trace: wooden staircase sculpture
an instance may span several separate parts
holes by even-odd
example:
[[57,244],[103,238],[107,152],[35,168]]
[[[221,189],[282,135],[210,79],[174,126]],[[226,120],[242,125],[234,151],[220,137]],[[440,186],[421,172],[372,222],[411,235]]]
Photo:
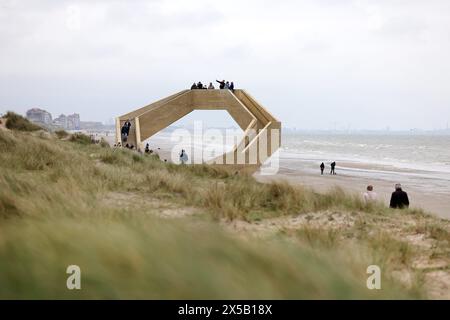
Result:
[[254,165],[259,166],[267,160],[281,145],[281,123],[245,91],[240,89],[235,91],[225,90],[185,90],[146,106],[116,118],[116,142],[121,142],[121,128],[128,119],[132,125],[128,138],[128,143],[133,144],[138,149],[143,150],[142,142],[194,110],[226,110],[245,133],[243,139],[233,147],[232,151],[207,162],[211,163],[233,165]]

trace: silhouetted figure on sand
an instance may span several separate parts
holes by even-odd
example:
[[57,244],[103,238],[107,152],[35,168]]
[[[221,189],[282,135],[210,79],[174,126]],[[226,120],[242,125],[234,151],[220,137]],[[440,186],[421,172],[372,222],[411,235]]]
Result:
[[332,175],[336,175],[335,169],[336,163],[337,162],[332,162],[331,165],[331,169],[330,174]]
[[213,82],[210,82],[208,88],[208,90],[214,90],[215,88],[213,84],[211,83]]
[[401,184],[396,184],[395,187],[395,191],[392,193],[390,203],[390,208],[397,208],[401,209],[410,207],[409,206],[409,200],[408,196],[406,192],[402,190]]
[[322,162],[320,166],[321,174],[322,175],[323,175],[325,167],[324,163]]
[[234,91],[234,84],[232,81],[229,86],[229,90]]
[[193,83],[192,87],[191,85],[191,90],[193,90],[197,89],[197,84],[195,83]]

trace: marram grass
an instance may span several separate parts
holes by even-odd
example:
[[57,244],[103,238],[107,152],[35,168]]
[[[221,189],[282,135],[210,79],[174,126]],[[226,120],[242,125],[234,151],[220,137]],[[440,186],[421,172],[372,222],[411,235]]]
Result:
[[[349,299],[420,298],[426,296],[420,286],[404,287],[388,275],[383,276],[383,290],[368,290],[366,286],[366,267],[373,260],[401,268],[409,263],[411,249],[359,229],[349,230],[369,245],[348,251],[344,232],[307,229],[283,232],[273,237],[239,237],[222,229],[217,221],[247,220],[260,221],[266,218],[292,216],[329,210],[348,212],[361,212],[368,216],[385,216],[391,212],[380,204],[367,207],[356,197],[337,189],[323,195],[306,188],[295,187],[283,182],[261,184],[249,176],[241,176],[223,168],[203,165],[179,166],[162,162],[155,158],[137,154],[130,151],[89,144],[81,135],[62,140],[55,135],[45,138],[35,133],[0,130],[0,299],[23,298],[192,299]],[[66,286],[66,268],[70,265],[79,265],[82,276],[82,290],[68,290]],[[158,218],[159,211],[169,208],[176,211],[187,207],[194,213],[190,216],[177,219]],[[431,230],[437,237],[446,238],[445,232],[435,227]],[[421,212],[404,211],[404,215],[426,216]]]

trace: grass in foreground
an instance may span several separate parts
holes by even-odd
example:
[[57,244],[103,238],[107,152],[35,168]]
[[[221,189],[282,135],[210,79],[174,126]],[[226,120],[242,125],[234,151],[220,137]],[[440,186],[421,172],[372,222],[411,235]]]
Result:
[[[324,195],[305,188],[298,188],[282,182],[266,184],[257,183],[252,177],[236,175],[225,168],[206,166],[177,166],[131,152],[92,145],[82,136],[72,136],[65,142],[55,137],[14,131],[0,131],[0,290],[1,298],[309,298],[413,298],[426,297],[423,280],[410,266],[419,252],[407,243],[380,231],[392,215],[397,224],[404,219],[418,222],[422,229],[440,239],[434,255],[442,258],[448,251],[448,228],[436,219],[414,210],[395,212],[378,204],[366,208],[359,198],[336,189]],[[315,225],[308,223],[284,229],[281,233],[257,237],[245,234],[243,238],[221,230],[216,221],[244,220],[255,226],[275,219],[306,218],[312,213],[323,218],[329,213],[339,212],[354,218],[349,228],[330,228],[324,224]],[[366,287],[366,267],[375,261],[388,271],[383,276],[383,291],[369,291]],[[70,264],[80,265],[82,272],[82,291],[70,291],[65,288],[66,268]],[[183,212],[190,207],[188,216],[175,221],[155,217],[165,212]],[[393,272],[406,270],[412,280],[406,286],[392,277]]]

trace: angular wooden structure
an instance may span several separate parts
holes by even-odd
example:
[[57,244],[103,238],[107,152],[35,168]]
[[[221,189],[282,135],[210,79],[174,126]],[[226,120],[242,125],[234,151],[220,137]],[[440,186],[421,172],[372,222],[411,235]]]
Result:
[[244,132],[244,138],[234,147],[232,151],[219,157],[212,161],[218,164],[245,165],[260,165],[278,149],[281,143],[281,123],[274,117],[244,90],[185,90],[121,116],[116,119],[116,141],[121,142],[120,130],[127,119],[133,124],[127,141],[139,149],[143,149],[142,142],[194,110],[226,110],[241,128]]

